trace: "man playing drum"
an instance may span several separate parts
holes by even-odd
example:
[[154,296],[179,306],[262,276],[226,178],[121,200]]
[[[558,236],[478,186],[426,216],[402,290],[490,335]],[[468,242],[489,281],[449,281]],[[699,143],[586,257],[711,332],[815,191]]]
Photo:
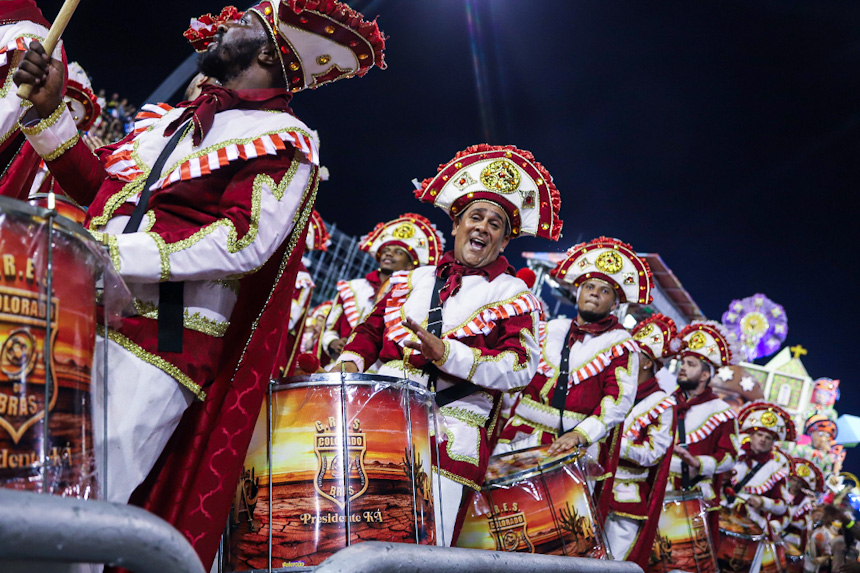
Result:
[[612,238],[601,237],[572,247],[551,273],[554,278],[567,286],[577,302],[576,320],[561,318],[547,322],[546,339],[537,373],[521,394],[501,435],[499,450],[521,449],[541,444],[550,444],[549,453],[563,453],[585,446],[606,471],[594,492],[599,514],[605,519],[612,490],[612,479],[618,463],[620,441],[616,433],[633,405],[636,392],[639,364],[638,345],[610,312],[622,302],[645,304],[651,301],[652,276],[649,266],[630,246]]
[[820,469],[812,462],[803,458],[794,457],[792,461],[792,467],[788,482],[788,497],[786,501],[789,507],[789,517],[790,521],[784,532],[783,537],[786,544],[786,551],[789,573],[801,573],[803,569],[803,560],[807,550],[808,539],[811,532],[811,514],[817,503],[818,496],[825,491],[824,476]]
[[[294,291],[292,296],[291,307],[288,325],[284,335],[286,339],[284,346],[284,362],[281,368],[283,375],[288,376],[293,375],[297,365],[297,358],[302,351],[300,347],[303,339],[315,284],[305,265],[304,258],[297,274]],[[305,243],[305,252],[314,251],[326,251],[330,240],[330,236],[318,211],[314,208],[308,222]]]
[[526,151],[510,146],[477,145],[468,148],[440,167],[437,176],[424,180],[415,194],[422,200],[445,209],[453,219],[454,250],[444,254],[437,267],[428,266],[391,276],[392,289],[363,324],[358,326],[333,370],[362,371],[378,360],[382,361],[379,373],[407,377],[436,390],[443,421],[437,435],[440,460],[433,470],[441,476],[441,491],[435,491],[437,480],[433,481],[438,540],[449,546],[455,538],[455,521],[467,488],[480,490],[494,443],[502,394],[526,386],[537,366],[539,350],[534,333],[540,312],[539,302],[516,276],[502,253],[510,239],[525,234],[557,240],[563,223],[557,218],[561,200],[548,172]]
[[[740,432],[747,435],[739,453],[730,482],[725,489],[722,504],[727,511],[721,518],[721,530],[723,517],[729,519],[733,516],[745,517],[757,524],[765,535],[764,543],[778,540],[789,521],[790,517],[785,499],[788,495],[787,482],[791,468],[790,458],[773,445],[778,441],[794,441],[796,435],[791,416],[781,408],[771,403],[757,401],[746,405],[739,413]],[[762,551],[758,551],[750,569],[750,573],[759,573]],[[720,560],[721,553],[718,547],[717,555]]]
[[[146,106],[132,135],[93,154],[80,140],[73,119],[62,99],[63,70],[34,42],[14,76],[17,83],[33,85],[31,110],[25,117],[23,131],[65,191],[80,203],[89,206],[87,228],[105,244],[116,267],[133,292],[138,313],[107,332],[109,352],[107,493],[110,500],[124,502],[151,470],[188,407],[198,399],[202,403],[190,409],[144,490],[146,507],[165,516],[192,541],[204,564],[212,563],[267,382],[274,372],[302,252],[305,228],[315,201],[319,167],[316,136],[289,109],[291,93],[367,72],[374,65],[383,66],[384,39],[377,26],[339,2],[263,1],[242,15],[230,6],[210,25],[193,26],[186,34],[198,50],[200,70],[220,83],[205,85],[199,98],[174,109],[166,105]],[[105,398],[96,392],[93,406],[98,412]]]
[[677,377],[678,389],[674,394],[677,400],[676,413],[677,425],[676,440],[670,469],[671,474],[668,486],[670,490],[701,490],[709,515],[709,527],[712,540],[716,541],[718,526],[719,493],[723,473],[733,469],[737,452],[733,440],[737,432],[734,412],[728,404],[717,397],[709,385],[716,368],[734,363],[740,355],[735,346],[734,337],[716,322],[694,321],[678,333],[682,341],[681,364]]
[[[5,0],[0,3],[0,86],[5,86],[0,93],[0,195],[10,197],[26,199],[41,160],[29,145],[25,145],[25,136],[21,133],[19,121],[25,109],[10,80],[31,41],[44,39],[48,32],[49,25],[34,0]],[[62,43],[58,43],[53,54],[57,65],[65,67]]]
[[637,324],[632,333],[640,348],[637,392],[633,407],[625,419],[621,435],[620,458],[613,489],[613,496],[609,503],[610,513],[605,526],[605,531],[613,556],[617,560],[634,561],[646,571],[658,523],[654,517],[660,514],[668,478],[675,429],[674,416],[675,398],[662,391],[655,376],[657,370],[662,369],[664,361],[674,355],[680,348],[676,325],[672,319],[661,314],[657,314]]
[[444,238],[430,221],[418,214],[407,213],[392,221],[377,224],[373,231],[361,238],[359,249],[375,257],[380,267],[362,278],[337,282],[337,295],[328,316],[322,338],[322,348],[333,360],[338,357],[354,328],[368,316],[375,306],[390,290],[389,280],[394,272],[411,270],[424,265],[436,265],[444,249]]

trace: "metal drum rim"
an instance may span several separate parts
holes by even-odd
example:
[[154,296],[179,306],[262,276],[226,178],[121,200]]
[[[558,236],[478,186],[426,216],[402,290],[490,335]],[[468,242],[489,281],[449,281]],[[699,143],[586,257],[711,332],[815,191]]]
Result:
[[762,541],[765,537],[765,533],[759,534],[747,534],[725,530],[725,529],[719,526],[719,531],[720,533],[729,537],[737,538],[757,542]]
[[[52,211],[46,208],[36,206],[20,200],[0,196],[0,214],[7,214],[21,215],[33,218],[48,219],[49,215]],[[54,228],[85,242],[93,242],[94,240],[87,230],[82,226],[68,218],[61,215],[57,215],[53,218],[54,222]]]
[[664,497],[664,503],[669,502],[687,501],[697,499],[704,501],[704,497],[703,492],[696,490],[687,491],[673,490],[666,493]]
[[295,376],[271,380],[270,382],[273,392],[286,389],[295,388],[338,386],[344,384],[348,386],[368,386],[378,384],[393,386],[404,386],[409,387],[410,391],[421,395],[425,395],[429,398],[434,394],[413,380],[398,377],[361,373],[318,373],[307,375]]
[[[546,464],[540,463],[536,466],[513,473],[506,476],[485,481],[484,485],[490,487],[500,485],[506,485],[516,483],[537,476],[545,474],[562,466],[570,465],[569,461],[575,461],[583,457],[585,454],[584,450],[580,450]],[[491,459],[511,455],[515,453],[526,452],[540,449],[544,446],[535,446],[506,453],[495,456],[491,456]]]

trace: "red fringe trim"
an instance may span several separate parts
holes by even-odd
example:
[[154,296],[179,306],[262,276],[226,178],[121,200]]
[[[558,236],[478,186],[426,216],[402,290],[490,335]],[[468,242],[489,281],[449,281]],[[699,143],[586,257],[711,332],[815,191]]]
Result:
[[379,28],[375,18],[371,21],[365,20],[363,15],[344,4],[335,0],[287,0],[286,5],[298,15],[305,10],[321,13],[354,30],[371,44],[374,54],[374,63],[362,65],[356,73],[359,76],[364,76],[373,64],[383,69],[387,68],[384,60],[385,36]]
[[[561,205],[560,193],[555,185],[552,177],[546,168],[540,163],[536,161],[532,153],[512,145],[496,146],[483,143],[468,147],[464,150],[457,153],[453,159],[440,165],[437,169],[437,174],[449,165],[462,157],[477,153],[493,151],[510,151],[521,156],[533,164],[541,175],[547,186],[550,196],[553,224],[551,231],[552,240],[560,239],[563,222],[559,217]],[[420,199],[423,195],[433,178],[423,179],[420,189],[414,191],[416,198]]]

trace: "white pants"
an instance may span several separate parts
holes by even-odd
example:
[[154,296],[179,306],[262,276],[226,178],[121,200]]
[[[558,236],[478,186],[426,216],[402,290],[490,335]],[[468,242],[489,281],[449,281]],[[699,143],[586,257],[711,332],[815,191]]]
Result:
[[456,521],[464,491],[464,486],[448,478],[434,474],[434,508],[437,545],[450,547],[452,540]]
[[644,521],[627,518],[611,513],[608,518],[605,525],[605,535],[608,543],[614,560],[626,560],[638,536],[641,526]]
[[193,394],[161,370],[135,356],[114,342],[108,340],[107,417],[107,466],[104,462],[105,444],[104,430],[105,420],[103,338],[97,336],[93,388],[93,424],[95,453],[101,491],[100,499],[118,503],[126,503],[134,490],[147,476],[176,428],[184,412],[194,399]]

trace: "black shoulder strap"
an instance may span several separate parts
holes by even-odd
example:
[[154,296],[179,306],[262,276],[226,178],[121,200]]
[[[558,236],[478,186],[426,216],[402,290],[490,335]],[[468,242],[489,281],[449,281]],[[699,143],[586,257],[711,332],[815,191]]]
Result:
[[[682,489],[685,490],[689,489],[693,485],[691,482],[689,466],[686,462],[682,461],[681,464],[681,479]],[[677,439],[679,445],[686,445],[686,437],[685,416],[679,416],[677,423]]]
[[[161,282],[159,286],[158,347],[160,352],[181,352],[183,344],[184,282]],[[175,148],[186,129],[187,122],[177,129],[157,158],[144,184],[138,203],[122,233],[132,233],[138,231],[143,217],[148,207],[151,192],[151,188],[158,179],[168,157]]]
[[563,415],[569,391],[569,385],[570,365],[569,367],[570,347],[569,343],[570,337],[569,333],[562,347],[559,371],[553,396],[551,403],[552,408],[559,410],[559,422],[558,437],[565,433],[563,425]]
[[[736,493],[740,493],[745,486],[756,474],[762,467],[766,462],[759,462],[748,472],[740,482],[733,487]],[[728,496],[728,502],[733,503],[736,496]]]
[[[453,402],[466,397],[480,390],[478,386],[466,381],[462,381],[446,389],[436,392],[436,382],[438,378],[439,370],[434,364],[428,363],[425,369],[428,373],[428,388],[435,393],[437,407],[443,407]],[[440,301],[440,292],[446,281],[443,277],[436,276],[428,318],[427,331],[437,337],[441,337],[443,320],[442,315],[442,305]]]

